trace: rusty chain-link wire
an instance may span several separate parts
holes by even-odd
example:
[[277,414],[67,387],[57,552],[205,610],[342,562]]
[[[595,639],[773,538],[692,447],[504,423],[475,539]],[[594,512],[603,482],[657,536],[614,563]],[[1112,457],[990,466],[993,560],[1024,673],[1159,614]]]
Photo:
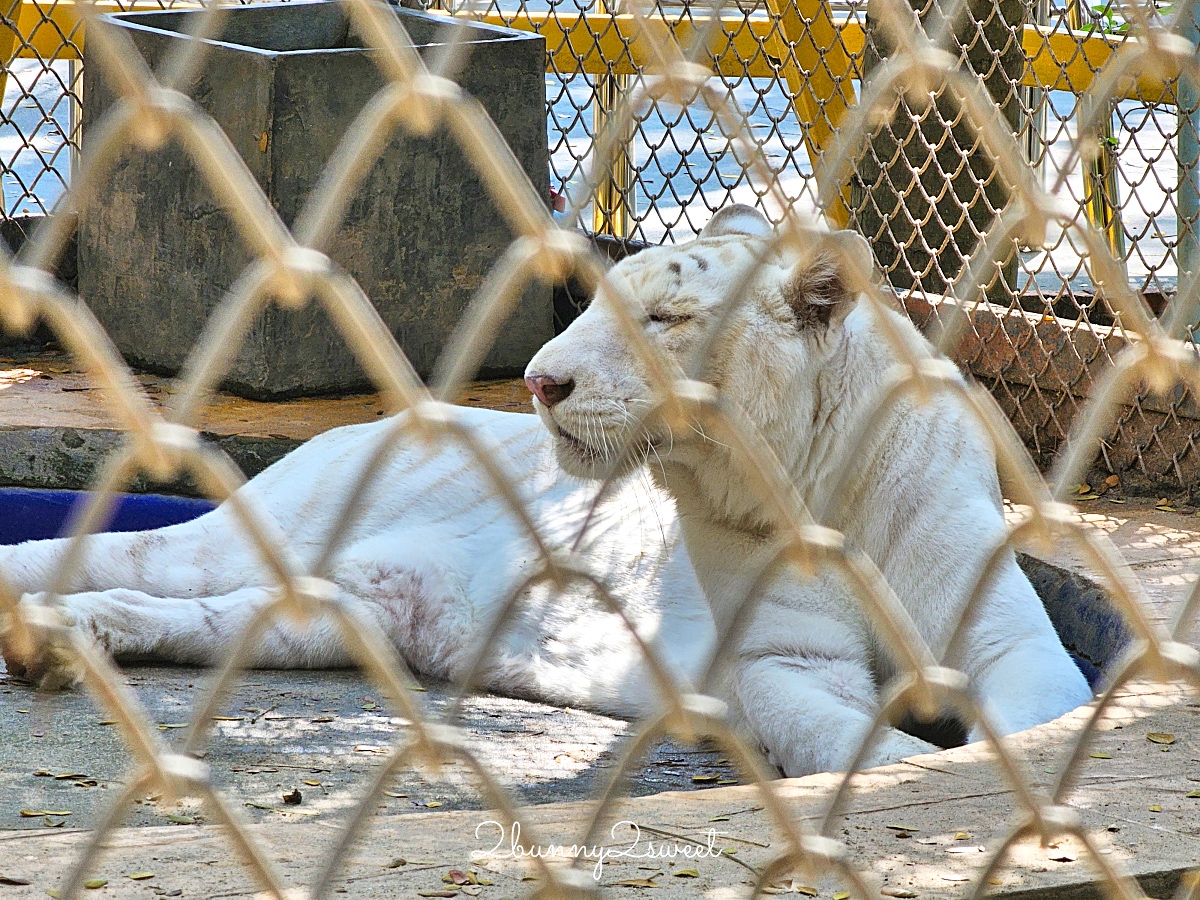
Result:
[[[578,844],[593,845],[623,791],[622,776],[649,742],[665,734],[689,741],[712,737],[754,783],[785,847],[759,874],[756,893],[793,868],[838,873],[862,899],[874,895],[869,878],[853,866],[833,827],[853,790],[853,775],[885,725],[901,710],[951,707],[980,727],[1020,806],[1021,816],[977,873],[969,896],[980,897],[1017,839],[1073,835],[1084,845],[1105,889],[1124,900],[1144,897],[1140,887],[1104,855],[1067,801],[1096,727],[1117,693],[1134,678],[1183,682],[1200,692],[1200,652],[1181,641],[1200,608],[1199,585],[1170,629],[1149,620],[1134,576],[1106,537],[1080,525],[1063,501],[1137,391],[1200,387],[1200,362],[1185,334],[1200,299],[1200,280],[1188,278],[1158,318],[1125,278],[1110,232],[1087,218],[1061,178],[1047,191],[984,81],[967,72],[953,41],[966,2],[946,5],[942,21],[924,24],[902,0],[883,0],[871,10],[890,45],[821,157],[816,203],[835,218],[863,149],[900,102],[924,111],[957,109],[960,127],[993,167],[1006,199],[982,226],[938,309],[937,345],[948,354],[972,331],[989,285],[1015,245],[1043,247],[1060,232],[1085,253],[1126,338],[1073,422],[1070,439],[1044,481],[1011,424],[984,389],[957,381],[948,363],[921,359],[898,334],[882,329],[901,362],[879,404],[950,393],[975,415],[993,444],[1012,499],[1029,510],[980,569],[942,658],[949,658],[972,620],[996,563],[1008,548],[1054,537],[1074,543],[1110,589],[1114,605],[1136,638],[1048,789],[1031,785],[959,672],[941,666],[877,571],[822,524],[826,510],[807,510],[764,440],[728,400],[702,382],[706,356],[699,351],[684,379],[675,379],[639,328],[633,306],[588,240],[559,227],[487,116],[456,84],[454,52],[427,69],[390,8],[364,0],[343,0],[354,26],[374,56],[387,83],[360,114],[289,232],[219,126],[178,88],[205,66],[205,41],[194,40],[153,74],[125,37],[85,4],[79,8],[95,58],[121,98],[88,137],[89,152],[55,210],[18,260],[0,257],[0,325],[19,333],[41,320],[99,383],[126,437],[97,475],[92,498],[42,603],[23,609],[0,577],[0,602],[11,641],[67,660],[119,728],[137,767],[94,828],[61,890],[75,897],[133,799],[149,791],[200,797],[261,886],[276,897],[291,896],[263,846],[213,784],[201,751],[217,713],[265,630],[278,620],[333,619],[350,652],[410,724],[355,807],[305,895],[326,896],[392,773],[404,767],[460,759],[477,775],[484,798],[510,826],[520,813],[500,781],[466,744],[453,719],[435,720],[405,691],[410,677],[397,651],[326,579],[343,537],[388,454],[410,441],[457,444],[472,459],[538,552],[528,578],[565,586],[588,578],[576,550],[551,551],[504,466],[446,404],[475,370],[502,319],[531,279],[605,284],[624,336],[647,371],[657,403],[647,415],[686,416],[732,447],[760,501],[782,525],[777,564],[843,574],[899,668],[849,772],[838,780],[815,827],[791,817],[762,759],[723,719],[723,705],[693,686],[677,683],[652,648],[638,641],[662,709],[642,723],[603,794],[578,824]],[[277,588],[276,599],[256,612],[197,705],[183,746],[168,747],[105,653],[60,618],[58,601],[83,564],[86,535],[101,527],[117,492],[140,472],[162,481],[188,472],[208,495],[227,502]],[[243,492],[237,467],[198,436],[197,418],[252,322],[270,302],[292,306],[320,302],[394,411],[406,410],[352,487],[316,564],[305,567],[278,526]],[[158,413],[85,305],[51,275],[78,219],[127,149],[154,151],[171,141],[183,148],[253,257],[192,352],[169,407]],[[431,389],[422,384],[362,290],[324,255],[358,186],[391,133],[428,134],[439,128],[452,134],[516,234],[447,348]],[[722,27],[721,8],[712,8],[681,45],[653,10],[630,6],[627,27],[645,39],[645,69],[605,118],[568,216],[577,216],[609,180],[631,127],[647,108],[701,109],[735,148],[743,172],[783,214],[771,247],[846,251],[792,199],[732,93],[711,77],[710,48]],[[1092,84],[1069,156],[1088,160],[1131,73],[1174,71],[1200,95],[1197,49],[1150,10],[1129,5],[1130,34]],[[577,896],[596,887],[581,865],[560,869],[537,857],[540,896]],[[517,588],[480,647],[473,668],[478,671],[521,601]],[[889,297],[863,273],[857,289],[885,327]],[[197,20],[196,37],[218,35],[225,7],[211,4]],[[598,601],[623,616],[604,583],[591,583]],[[719,658],[735,649],[736,626],[720,636]],[[1200,879],[1181,885],[1177,900],[1200,898]],[[723,302],[728,313],[745,299],[735,284]],[[742,599],[742,619],[755,605],[757,588]],[[525,840],[537,846],[537,832],[525,824]],[[843,460],[845,479],[861,460]]]

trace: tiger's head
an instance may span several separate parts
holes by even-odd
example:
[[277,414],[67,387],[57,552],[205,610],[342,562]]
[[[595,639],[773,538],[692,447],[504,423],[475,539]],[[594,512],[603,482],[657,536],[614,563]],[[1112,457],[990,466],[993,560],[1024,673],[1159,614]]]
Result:
[[[697,347],[721,315],[726,297],[741,286],[742,300],[710,346],[700,377],[743,411],[773,445],[793,440],[796,427],[811,426],[815,372],[825,359],[857,297],[842,261],[849,256],[864,275],[872,270],[871,253],[863,238],[848,231],[833,235],[845,251],[788,255],[770,251],[771,224],[755,209],[737,204],[720,210],[694,241],[680,245],[649,248],[620,262],[608,275],[633,302],[632,314],[671,378],[681,378]],[[613,307],[618,301],[602,286],[587,310],[560,335],[543,347],[527,366],[526,381],[534,396],[534,406],[556,441],[557,460],[566,471],[581,477],[602,477],[613,465],[630,470],[648,458],[700,466],[716,447],[694,426],[685,435],[652,419],[642,421],[656,400],[645,365],[625,336]]]

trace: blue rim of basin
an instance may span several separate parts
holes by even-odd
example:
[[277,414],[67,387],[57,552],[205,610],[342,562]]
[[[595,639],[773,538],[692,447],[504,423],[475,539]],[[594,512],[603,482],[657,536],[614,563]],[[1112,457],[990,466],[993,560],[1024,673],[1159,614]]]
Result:
[[[87,492],[66,490],[32,489],[6,487],[0,489],[0,545],[13,545],[24,541],[58,537],[69,533],[71,523],[89,496]],[[206,500],[151,494],[119,495],[114,512],[103,531],[140,531],[179,523],[193,519],[213,509],[216,504]]]

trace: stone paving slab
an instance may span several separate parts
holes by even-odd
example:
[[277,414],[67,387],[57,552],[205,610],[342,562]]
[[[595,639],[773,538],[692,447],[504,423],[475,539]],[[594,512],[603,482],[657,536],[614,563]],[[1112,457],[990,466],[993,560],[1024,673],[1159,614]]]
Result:
[[[832,831],[850,847],[851,861],[886,888],[930,900],[965,896],[989,854],[1020,816],[1013,794],[981,747],[969,746],[920,757],[860,775],[847,811]],[[1118,861],[1161,898],[1176,888],[1185,869],[1200,864],[1200,799],[1186,796],[1200,787],[1200,703],[1175,691],[1159,689],[1148,695],[1133,692],[1095,741],[1094,751],[1112,759],[1089,759],[1070,802],[1097,837],[1104,859]],[[753,787],[738,786],[691,793],[666,793],[627,800],[614,816],[637,824],[641,835],[624,826],[601,843],[626,855],[610,857],[600,869],[600,883],[615,896],[637,896],[653,884],[656,897],[747,897],[756,874],[784,846]],[[412,896],[446,889],[450,870],[473,871],[488,881],[477,896],[510,897],[537,888],[525,879],[536,873],[529,859],[513,858],[511,832],[489,824],[492,814],[475,811],[397,815],[382,808],[335,884],[357,897]],[[95,896],[150,897],[153,891],[205,897],[252,897],[256,890],[217,828],[205,824],[122,829],[91,876],[108,880]],[[1035,889],[1040,897],[1099,897],[1079,885],[1094,877],[1086,850],[1071,838],[1043,847],[1032,841],[1018,846],[990,888],[997,894],[1020,896]],[[67,829],[0,832],[0,872],[32,883],[3,889],[5,898],[40,897],[61,875],[87,835]],[[309,883],[335,836],[336,815],[309,818],[284,814],[252,827],[289,884]],[[1078,712],[1009,740],[1035,790],[1044,793],[1061,766],[1064,746],[1085,715]],[[580,844],[588,803],[557,803],[529,808],[521,813],[524,847]],[[827,774],[778,783],[789,814],[813,826],[837,778]],[[850,887],[843,879],[797,872],[790,888],[814,888],[822,900]],[[1177,742],[1167,747],[1146,740],[1147,732],[1173,732]],[[129,874],[153,872],[154,878],[133,882]],[[696,855],[662,858],[689,846]],[[641,887],[621,884],[631,880],[651,883]]]
[[[405,725],[378,707],[371,688],[354,673],[249,673],[207,758],[217,781],[248,819],[291,884],[307,883],[364,778],[382,759],[375,751]],[[33,883],[0,887],[0,898],[46,896],[86,836],[81,830],[129,764],[116,736],[81,694],[42,698],[0,676],[0,873]],[[1200,789],[1200,704],[1195,696],[1163,687],[1135,693],[1102,732],[1094,749],[1113,759],[1090,759],[1070,803],[1101,835],[1108,858],[1121,860],[1157,898],[1173,892],[1182,870],[1200,863],[1200,800],[1186,795]],[[858,864],[894,889],[932,898],[965,896],[985,854],[972,847],[993,846],[1015,819],[1013,796],[982,748],[963,746],[862,775],[850,812],[836,827]],[[680,793],[678,789],[737,778],[718,750],[666,745],[657,749],[628,787],[634,793],[676,790],[628,800],[619,813],[644,827],[643,837],[689,846],[716,826],[718,844],[737,853],[683,861],[620,857],[606,863],[601,882],[619,896],[644,893],[649,887],[619,887],[618,881],[653,882],[659,896],[730,898],[748,895],[754,873],[781,846],[752,787],[732,786]],[[481,886],[479,896],[507,897],[528,892],[528,865],[510,859],[472,860],[471,853],[495,843],[494,831],[475,833],[488,815],[456,766],[444,782],[414,774],[399,777],[338,887],[357,897],[407,896],[444,889],[446,871],[471,867],[495,884]],[[502,698],[480,697],[469,705],[464,723],[476,745],[522,802],[546,804],[527,808],[523,822],[545,834],[542,842],[577,843],[587,800],[610,774],[630,726],[617,720]],[[193,797],[172,803],[144,797],[95,875],[109,880],[94,896],[253,896],[256,889]],[[1200,573],[1200,518],[1115,492],[1079,505],[1081,521],[1112,536],[1145,591],[1153,620],[1171,623]],[[117,436],[96,405],[94,390],[58,356],[0,362],[0,458],[7,458],[5,438],[27,440],[32,453],[51,440],[74,442],[81,460]],[[219,397],[203,427],[240,448],[264,441],[300,442],[323,428],[382,414],[373,397],[269,404]],[[1025,847],[992,890],[1003,895],[1089,900],[1096,895],[1085,855],[1068,842],[1057,848]],[[179,725],[203,682],[200,670],[134,668],[128,677],[161,725]],[[1067,738],[1081,721],[1078,713],[1012,738],[1038,791],[1056,778]],[[813,819],[831,790],[832,775],[783,782],[792,816]],[[528,409],[520,382],[471,386],[464,401],[509,409]],[[1068,547],[1042,554],[1055,565],[1090,574]],[[812,885],[825,900],[847,885],[800,875],[793,888]],[[284,812],[275,797],[297,785],[305,793],[301,806]],[[428,706],[443,709],[450,689],[426,681]],[[58,818],[20,817],[20,810],[53,806],[73,811]],[[1165,748],[1144,738],[1149,731],[1173,733],[1177,742]],[[167,382],[146,377],[154,396],[165,396]],[[154,878],[132,882],[129,873],[155,871]],[[163,824],[169,815],[197,824]],[[696,877],[674,875],[679,869],[696,869]]]
[[[1175,505],[1142,498],[1126,498],[1119,504],[1106,503],[1102,500],[1076,504],[1081,523],[1106,534],[1129,565],[1144,592],[1147,615],[1151,621],[1170,627],[1200,576],[1200,514],[1193,512],[1187,514],[1162,508]],[[1094,579],[1098,577],[1074,546],[1063,542],[1051,548],[1037,548],[1038,555],[1049,563]],[[1180,637],[1200,647],[1200,621],[1196,621]],[[1012,507],[1009,512],[1010,518],[1020,515],[1019,507]]]
[[[342,813],[354,804],[362,785],[409,723],[392,712],[376,687],[354,670],[318,671],[253,671],[245,674],[205,747],[216,784],[243,803],[245,816],[255,822],[277,820],[282,795],[298,788],[305,799],[304,810],[287,814],[296,819]],[[83,690],[42,695],[0,673],[0,830],[42,828],[48,821],[64,826],[92,821],[129,774],[132,763],[115,726]],[[472,748],[523,804],[585,799],[597,791],[630,738],[630,723],[589,712],[482,694],[467,701],[459,722]],[[178,744],[186,735],[186,724],[208,679],[208,671],[191,667],[127,667],[127,682],[168,744]],[[720,780],[736,784],[736,773],[715,748],[694,748],[663,742],[634,772],[626,791],[640,795],[670,790],[696,790]],[[464,765],[433,782],[416,771],[396,776],[384,804],[390,814],[419,810],[479,809],[483,802]],[[168,815],[203,818],[207,813],[194,801],[166,805],[150,802],[135,805],[127,822],[137,826],[166,825]],[[445,682],[422,678],[423,690],[412,697],[429,721],[442,721],[457,691]],[[21,816],[22,809],[68,812],[65,816]]]

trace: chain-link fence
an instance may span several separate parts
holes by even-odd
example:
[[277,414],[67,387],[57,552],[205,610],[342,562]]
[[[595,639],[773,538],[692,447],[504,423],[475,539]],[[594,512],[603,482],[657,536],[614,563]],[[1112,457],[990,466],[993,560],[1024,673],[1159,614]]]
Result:
[[[1189,269],[1196,217],[1195,99],[1171,70],[1128,80],[1113,97],[1094,146],[1074,153],[1088,90],[1115,50],[1132,39],[1127,10],[1115,4],[1072,3],[968,4],[953,32],[953,46],[999,106],[1039,184],[1073,203],[1077,220],[1102,230],[1122,269],[1112,274],[1142,295],[1156,315],[1177,292],[1179,271]],[[870,3],[729,4],[711,44],[721,87],[737,103],[778,184],[778,200],[748,173],[730,135],[713,115],[652,102],[634,115],[610,179],[601,184],[584,227],[634,244],[684,239],[726,202],[751,202],[779,222],[785,208],[816,209],[815,171],[862,84],[890,50],[872,22]],[[1007,197],[969,128],[947,103],[917,113],[903,101],[885,126],[874,131],[833,217],[869,236],[892,287],[945,295]],[[1023,312],[1057,317],[1059,328],[1022,329],[986,361],[961,350],[958,360],[988,382],[1041,466],[1048,466],[1091,384],[1077,369],[1113,362],[1105,350],[1098,361],[1075,349],[1059,352],[1082,331],[1107,336],[1114,311],[1087,263],[1088,251],[1062,229],[1039,248],[1014,242],[989,281],[987,300],[1004,307],[1011,328]],[[601,5],[557,4],[509,6],[492,2],[490,20],[543,31],[549,42],[548,109],[554,183],[568,197],[582,183],[590,140],[617,97],[642,82],[645,57],[621,19]],[[1106,442],[1105,463],[1115,471],[1131,471],[1149,493],[1193,482],[1195,427],[1187,395],[1162,403],[1143,397],[1123,416]],[[705,28],[707,7],[663,1],[654,11],[681,36]],[[911,3],[924,21],[941,15],[941,3]],[[979,342],[989,344],[985,325],[973,329]],[[1171,11],[1165,7],[1151,13],[1157,24]]]
[[[777,198],[747,171],[734,134],[711,113],[653,101],[632,115],[610,173],[582,203],[578,224],[623,251],[650,243],[681,240],[699,231],[712,212],[730,202],[751,202],[779,222],[785,209],[817,210],[815,170],[869,75],[890,49],[875,27],[869,4],[806,0],[797,4],[729,3],[713,22],[706,6],[660,1],[649,14],[683,40],[707,31],[721,89],[736,103],[778,186]],[[953,45],[1001,109],[1040,185],[1073,203],[1077,220],[1102,230],[1122,270],[1111,274],[1139,293],[1156,315],[1177,292],[1179,272],[1189,268],[1197,214],[1196,99],[1169,69],[1129,78],[1114,94],[1094,147],[1074,153],[1087,91],[1118,48],[1137,39],[1120,4],[1014,3],[968,5],[954,30]],[[1008,199],[967,126],[944,104],[917,116],[905,105],[874,133],[832,214],[870,237],[892,287],[944,295],[958,277],[987,224]],[[1114,309],[1087,263],[1088,252],[1062,228],[1042,247],[1013,243],[990,279],[987,294],[1014,333],[1000,347],[985,323],[972,329],[981,353],[959,348],[957,360],[989,384],[1041,467],[1049,465],[1090,387],[1090,370],[1110,363]],[[644,84],[649,58],[628,11],[604,2],[491,2],[464,7],[465,14],[542,33],[547,39],[547,119],[552,187],[562,208],[587,190],[586,163],[593,139],[623,97]],[[0,162],[5,190],[4,216],[18,219],[47,212],[68,182],[78,146],[79,58],[83,42],[73,3],[15,2],[7,15],[8,57]],[[1136,398],[1106,437],[1104,463],[1150,493],[1191,486],[1197,481],[1193,400],[1186,392],[1170,399]],[[577,291],[559,306],[563,325],[585,300]],[[170,0],[114,1],[112,8],[171,6]],[[941,8],[931,1],[913,6],[926,19]],[[1059,327],[1033,326],[1039,317],[1053,315]],[[1158,24],[1172,11],[1164,6],[1151,14]],[[929,311],[909,308],[918,321]]]
[[[1035,396],[1067,427],[1052,390],[1072,397],[1071,438],[1044,482],[1008,421],[983,393],[893,338],[890,350],[901,361],[879,408],[914,399],[951,396],[979,420],[1026,515],[974,572],[972,596],[981,594],[1001,553],[1041,535],[1076,543],[1110,588],[1113,603],[1137,639],[1048,786],[1035,787],[1017,765],[961,673],[942,668],[876,571],[814,521],[764,440],[726,398],[667,366],[637,322],[637,306],[584,238],[559,228],[487,117],[454,83],[462,55],[447,50],[427,69],[389,7],[346,0],[353,26],[375,55],[386,84],[361,113],[289,231],[220,127],[179,89],[204,68],[208,42],[193,40],[152,74],[124,35],[80,3],[90,53],[121,98],[88,135],[88,152],[55,209],[15,260],[7,255],[0,270],[0,322],[14,332],[42,320],[99,384],[127,436],[99,473],[76,540],[49,573],[48,594],[25,604],[0,582],[6,641],[13,657],[54,659],[81,672],[84,684],[120,728],[136,767],[73,866],[62,896],[76,896],[133,799],[150,791],[200,797],[261,886],[277,897],[287,893],[263,845],[220,795],[199,755],[224,697],[259,639],[276,621],[328,617],[356,659],[410,724],[343,827],[309,895],[330,891],[355,837],[365,830],[391,770],[457,757],[476,771],[487,800],[509,824],[520,817],[509,796],[450,723],[435,722],[408,693],[405,667],[396,652],[329,578],[341,541],[390,455],[414,440],[456,446],[466,454],[537,550],[521,584],[544,580],[560,589],[587,575],[579,550],[551,551],[505,465],[445,403],[470,376],[520,290],[532,279],[606,286],[623,335],[651,379],[655,400],[646,414],[700,424],[699,440],[720,436],[777,525],[778,559],[805,572],[833,568],[849,576],[864,617],[885,639],[897,670],[857,758],[900,711],[952,707],[983,730],[1021,813],[977,873],[969,895],[980,897],[1016,840],[1074,835],[1088,852],[1106,892],[1126,899],[1145,895],[1098,846],[1067,803],[1106,707],[1136,677],[1200,685],[1200,653],[1180,641],[1200,607],[1198,589],[1169,629],[1149,622],[1132,574],[1102,534],[1083,528],[1060,504],[1096,458],[1097,445],[1148,407],[1124,405],[1136,391],[1153,391],[1169,420],[1190,402],[1180,392],[1200,384],[1200,363],[1183,336],[1192,322],[1200,280],[1184,278],[1157,318],[1131,286],[1118,249],[1136,226],[1099,200],[1112,184],[1101,153],[1125,96],[1146,81],[1200,87],[1196,49],[1160,11],[1128,6],[1129,34],[1094,77],[1072,140],[1031,138],[1054,99],[1031,101],[1003,59],[1026,22],[1003,5],[948,4],[922,20],[898,0],[873,5],[858,30],[886,52],[860,53],[848,25],[827,7],[797,32],[794,7],[777,16],[739,7],[671,10],[675,37],[657,11],[635,6],[612,12],[603,30],[585,18],[580,41],[548,42],[553,59],[604,60],[604,72],[565,84],[552,106],[568,125],[568,137],[555,144],[556,178],[569,184],[567,219],[573,221],[597,198],[607,221],[628,215],[632,236],[687,235],[703,210],[752,193],[784,223],[771,240],[774,248],[844,254],[844,247],[812,223],[810,210],[857,218],[895,278],[939,272],[949,300],[909,294],[910,313],[936,320],[936,342],[1002,381],[1027,385],[1013,402],[1025,417]],[[186,471],[207,494],[228,502],[274,593],[252,618],[193,714],[185,742],[170,747],[93,640],[63,623],[59,599],[86,564],[86,534],[102,526],[114,493],[141,473],[166,481]],[[355,478],[322,546],[303,556],[239,486],[237,468],[197,436],[196,418],[252,322],[272,303],[322,305],[394,411],[407,410]],[[150,403],[86,306],[49,275],[71,239],[78,212],[103,201],[105,180],[131,149],[153,153],[169,142],[183,149],[253,259],[205,329],[164,412]],[[451,133],[516,235],[447,349],[431,389],[423,386],[365,294],[324,255],[387,134]],[[724,720],[721,704],[674,679],[654,648],[641,646],[662,710],[643,722],[605,797],[579,823],[579,845],[593,844],[623,787],[619,774],[653,736],[712,737],[726,748],[771,813],[785,849],[755,874],[760,892],[795,868],[839,875],[855,898],[875,895],[869,878],[850,863],[835,828],[854,775],[838,777],[816,826],[790,818],[760,758]],[[1066,326],[1038,311],[1004,319],[1005,307],[981,302],[1017,271],[1031,272],[1025,245],[1049,260],[1066,245],[1086,258],[1116,326],[1079,321],[1064,346],[1073,364],[1070,383],[1044,388],[1044,379],[1063,377],[1049,337]],[[711,48],[724,49],[748,28],[754,49],[742,58],[788,78],[789,94],[759,93],[751,76],[710,79]],[[595,886],[588,872],[536,860],[539,895],[576,895]],[[680,190],[677,215],[657,202],[658,235],[631,201],[628,162],[635,159],[633,183],[656,199]],[[816,178],[804,174],[799,142],[789,152],[783,124],[796,108],[806,125],[789,133],[821,151]],[[615,99],[582,169],[580,141],[593,105]],[[473,672],[496,651],[495,634],[521,607],[519,590],[478,646]],[[976,79],[961,62],[980,41],[999,63]],[[863,277],[861,303],[882,322],[890,299]],[[221,33],[223,9],[214,5],[197,18],[197,38]],[[872,70],[852,106],[844,63]],[[692,144],[677,135],[685,121],[707,162],[686,177]],[[973,621],[968,603],[943,645],[952,646]],[[679,165],[658,167],[664,139],[678,147]],[[601,32],[625,47],[624,56],[593,47]],[[843,478],[865,464],[860,450],[841,460]],[[660,155],[642,157],[628,149],[631,132]],[[1196,900],[1200,881],[1181,885],[1178,900]],[[1054,176],[1049,192],[1027,154]],[[1055,263],[1062,275],[1081,273],[1078,263]],[[802,173],[789,179],[774,152]],[[724,310],[745,301],[735,285]],[[711,178],[723,185],[712,198],[702,189]],[[1029,365],[1027,382],[1012,379],[1018,365]],[[748,610],[758,597],[754,588],[738,602]],[[1072,34],[1073,54],[1092,60]],[[918,244],[931,263],[912,263]]]

